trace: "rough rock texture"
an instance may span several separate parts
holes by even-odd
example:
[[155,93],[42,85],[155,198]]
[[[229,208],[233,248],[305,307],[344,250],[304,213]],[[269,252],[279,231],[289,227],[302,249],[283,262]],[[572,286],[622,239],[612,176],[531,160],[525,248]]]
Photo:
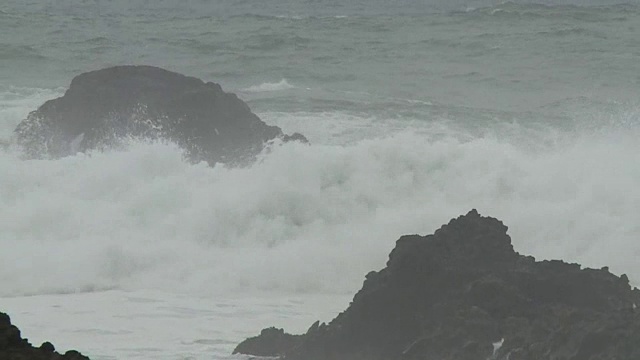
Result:
[[15,130],[17,141],[30,156],[37,157],[61,157],[92,149],[113,146],[125,138],[163,138],[175,142],[185,149],[189,158],[194,161],[206,161],[212,164],[218,162],[233,164],[249,163],[263,148],[266,142],[276,139],[307,141],[301,134],[286,135],[276,126],[268,126],[250,111],[248,106],[234,94],[224,92],[220,85],[150,66],[119,66],[81,74],[74,78],[63,97],[48,101],[22,121]]
[[[640,290],[631,288],[625,274],[618,278],[606,269],[581,269],[580,265],[556,261],[536,262],[533,257],[520,255],[514,251],[506,227],[499,220],[481,216],[474,210],[437,230],[433,235],[423,236],[414,235],[401,237],[390,255],[386,268],[368,274],[363,286],[347,309],[328,324],[314,326],[293,343],[273,342],[265,334],[245,341],[237,347],[236,352],[258,355],[268,354],[295,360],[391,360],[395,359],[428,360],[541,360],[640,360],[640,310],[636,310],[636,304],[640,304]],[[266,344],[257,349],[256,344]]]
[[15,326],[11,324],[10,318],[7,314],[0,312],[0,360],[89,360],[89,358],[74,350],[68,351],[63,355],[56,352],[54,346],[48,342],[43,343],[39,348],[33,347],[27,340],[22,338],[19,329]]

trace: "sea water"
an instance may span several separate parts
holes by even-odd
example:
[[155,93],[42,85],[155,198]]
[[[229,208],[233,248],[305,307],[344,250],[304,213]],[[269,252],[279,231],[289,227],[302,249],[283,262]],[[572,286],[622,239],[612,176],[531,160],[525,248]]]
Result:
[[[517,251],[544,259],[558,258],[592,267],[609,266],[613,273],[627,273],[634,285],[640,284],[640,139],[640,8],[637,3],[549,1],[543,3],[479,1],[252,1],[31,1],[5,0],[0,7],[0,140],[0,234],[0,311],[6,311],[32,342],[52,341],[60,350],[75,348],[95,359],[228,359],[236,343],[272,325],[303,333],[315,320],[328,321],[347,306],[368,271],[382,268],[397,238],[404,234],[428,234],[453,217],[474,209],[505,221]],[[119,64],[150,64],[220,83],[225,90],[237,93],[265,122],[305,134],[312,143],[275,146],[248,169],[187,163],[175,144],[137,141],[120,148],[51,160],[25,160],[11,145],[12,131],[21,119],[48,99],[61,96],[75,74]]]

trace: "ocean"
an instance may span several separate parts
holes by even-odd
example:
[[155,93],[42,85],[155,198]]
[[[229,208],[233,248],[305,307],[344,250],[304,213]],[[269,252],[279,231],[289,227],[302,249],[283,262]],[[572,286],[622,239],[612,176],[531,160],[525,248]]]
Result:
[[405,234],[426,234],[472,208],[506,222],[516,250],[543,259],[558,259],[627,274],[634,286],[640,283],[640,2],[556,0],[540,2],[454,1],[309,0],[179,1],[3,0],[0,6],[0,143],[10,143],[14,126],[45,101],[62,95],[73,77],[83,72],[121,64],[149,64],[222,84],[224,90],[236,93],[267,123],[307,136],[312,146],[290,143],[264,154],[249,168],[232,168],[188,163],[177,146],[159,142],[131,142],[126,147],[51,160],[24,160],[16,150],[0,150],[0,310],[8,313],[32,343],[53,342],[59,350],[77,349],[94,359],[242,359],[230,354],[237,343],[271,325],[302,333],[316,320],[329,321],[347,306],[369,271],[383,268],[396,239]]

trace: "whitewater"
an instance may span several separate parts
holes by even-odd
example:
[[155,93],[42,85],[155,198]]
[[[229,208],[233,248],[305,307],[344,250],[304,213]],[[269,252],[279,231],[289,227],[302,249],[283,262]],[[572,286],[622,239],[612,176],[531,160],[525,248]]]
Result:
[[[369,271],[382,268],[397,238],[404,234],[426,234],[472,208],[506,222],[516,251],[543,259],[560,259],[627,275],[634,286],[640,286],[640,140],[640,43],[640,13],[636,4],[579,6],[563,4],[526,5],[514,3],[458,6],[415,13],[420,4],[407,1],[408,15],[377,2],[365,11],[360,3],[295,5],[280,1],[255,13],[244,5],[190,3],[191,8],[163,0],[152,8],[115,1],[103,6],[10,1],[0,9],[0,32],[7,34],[0,55],[0,249],[0,311],[7,312],[32,342],[52,341],[59,350],[74,348],[95,359],[238,359],[229,354],[238,342],[271,324],[301,333],[316,320],[329,321],[346,307]],[[235,168],[189,163],[175,144],[132,140],[118,148],[50,160],[27,160],[11,144],[12,131],[21,119],[45,101],[62,95],[73,75],[117,63],[149,63],[221,83],[225,90],[235,92],[267,123],[307,136],[311,144],[273,144],[251,167]],[[26,25],[26,19],[38,21],[41,27]]]

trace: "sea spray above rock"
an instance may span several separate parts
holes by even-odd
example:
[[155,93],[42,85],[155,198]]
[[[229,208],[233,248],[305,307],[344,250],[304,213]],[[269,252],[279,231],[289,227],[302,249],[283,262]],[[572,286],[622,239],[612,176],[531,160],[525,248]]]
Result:
[[168,139],[183,147],[191,161],[206,161],[211,164],[219,162],[231,164],[242,164],[250,162],[261,151],[266,143],[275,139],[307,141],[301,134],[285,135],[278,126],[268,126],[252,112],[247,105],[234,94],[224,92],[220,85],[150,66],[118,66],[82,74],[74,78],[64,96],[46,102],[18,125],[15,131],[18,144],[22,146],[26,153],[34,157],[60,157],[99,148],[109,147],[119,143],[124,138]]
[[508,360],[560,359],[577,360],[613,359],[623,360],[640,359],[640,290],[632,289],[626,276],[617,277],[606,269],[581,269],[580,265],[556,261],[536,261],[533,257],[521,255],[514,251],[505,225],[497,219],[481,216],[475,210],[453,220],[428,236],[409,235],[401,237],[390,255],[386,268],[368,274],[362,288],[355,296],[349,307],[328,324],[314,324],[304,335],[294,336],[272,328],[239,344],[233,353],[263,356],[268,355],[293,360],[380,360],[409,359],[473,360]]
[[27,340],[22,338],[20,331],[16,326],[11,324],[10,318],[7,314],[0,312],[0,359],[15,360],[71,360],[89,360],[89,358],[74,350],[67,351],[64,355],[57,353],[53,345],[48,342],[43,343],[39,348],[33,347]]

